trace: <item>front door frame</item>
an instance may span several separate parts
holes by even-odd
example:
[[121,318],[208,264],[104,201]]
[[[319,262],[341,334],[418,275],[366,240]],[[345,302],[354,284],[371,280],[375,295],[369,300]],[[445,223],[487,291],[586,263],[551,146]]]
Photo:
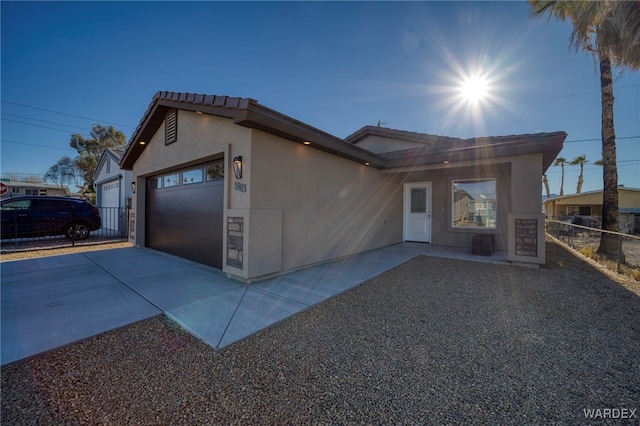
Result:
[[[405,183],[403,191],[403,241],[414,241],[431,243],[432,233],[432,181],[426,181],[424,182],[419,182]],[[411,189],[423,187],[427,189],[426,209],[425,213],[426,231],[422,237],[418,238],[410,234],[411,204]]]

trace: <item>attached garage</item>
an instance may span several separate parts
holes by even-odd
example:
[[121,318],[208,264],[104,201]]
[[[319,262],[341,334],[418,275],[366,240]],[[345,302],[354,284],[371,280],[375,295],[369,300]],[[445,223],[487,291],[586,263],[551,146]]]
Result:
[[222,269],[223,247],[224,165],[223,160],[214,162],[166,172],[162,174],[147,178],[146,245],[152,248]]

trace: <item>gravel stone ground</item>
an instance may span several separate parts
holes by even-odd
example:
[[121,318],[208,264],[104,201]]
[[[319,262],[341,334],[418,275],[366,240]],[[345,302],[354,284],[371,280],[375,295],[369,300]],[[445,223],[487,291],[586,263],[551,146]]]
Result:
[[90,251],[95,251],[119,248],[126,248],[133,247],[133,244],[128,242],[115,242],[113,243],[105,243],[89,245],[78,245],[74,247],[70,246],[61,248],[46,248],[38,250],[33,250],[10,252],[4,252],[0,253],[0,262],[5,261],[20,260],[50,256],[79,253]]
[[127,424],[153,425],[238,424],[275,425],[342,424],[600,424],[604,421],[586,419],[584,409],[636,409],[635,416],[622,424],[639,424],[640,408],[640,291],[634,283],[622,285],[551,241],[547,245],[547,264],[539,270],[421,256],[357,287],[218,352],[161,316],[115,330],[55,351],[2,367],[2,424],[76,425]]

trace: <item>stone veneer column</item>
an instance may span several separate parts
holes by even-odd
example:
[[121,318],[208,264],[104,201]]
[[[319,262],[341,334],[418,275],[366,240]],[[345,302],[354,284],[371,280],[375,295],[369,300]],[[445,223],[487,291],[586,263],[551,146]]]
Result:
[[240,269],[243,269],[243,257],[244,217],[228,217],[227,222],[227,265]]

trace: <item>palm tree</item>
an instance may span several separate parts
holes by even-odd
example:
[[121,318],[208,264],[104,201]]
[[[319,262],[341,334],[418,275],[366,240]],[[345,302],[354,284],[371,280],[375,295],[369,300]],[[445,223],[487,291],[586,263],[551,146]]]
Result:
[[565,173],[564,168],[565,163],[567,163],[567,160],[563,157],[557,157],[554,162],[553,166],[561,166],[562,171],[561,180],[560,194],[558,195],[563,196],[564,194],[564,189],[563,191]]
[[546,199],[552,198],[551,197],[551,196],[549,184],[548,179],[546,173],[543,175],[542,181],[545,189],[546,195]]
[[572,165],[580,165],[580,174],[578,180],[576,194],[580,194],[584,179],[583,178],[584,164],[588,162],[585,155],[581,155],[573,159],[569,164]]
[[[538,0],[529,0],[532,7],[532,15],[554,17],[564,21],[568,19],[572,22],[573,28],[570,38],[570,45],[577,50],[584,50],[591,54],[599,64],[600,72],[602,113],[603,194],[602,230],[619,231],[618,180],[613,109],[614,98],[613,89],[612,66],[616,66],[622,69],[640,69],[640,2],[607,0],[598,1]],[[607,257],[616,257],[618,250],[618,238],[612,234],[602,233],[597,253]],[[624,261],[624,256],[622,252],[620,261]]]

